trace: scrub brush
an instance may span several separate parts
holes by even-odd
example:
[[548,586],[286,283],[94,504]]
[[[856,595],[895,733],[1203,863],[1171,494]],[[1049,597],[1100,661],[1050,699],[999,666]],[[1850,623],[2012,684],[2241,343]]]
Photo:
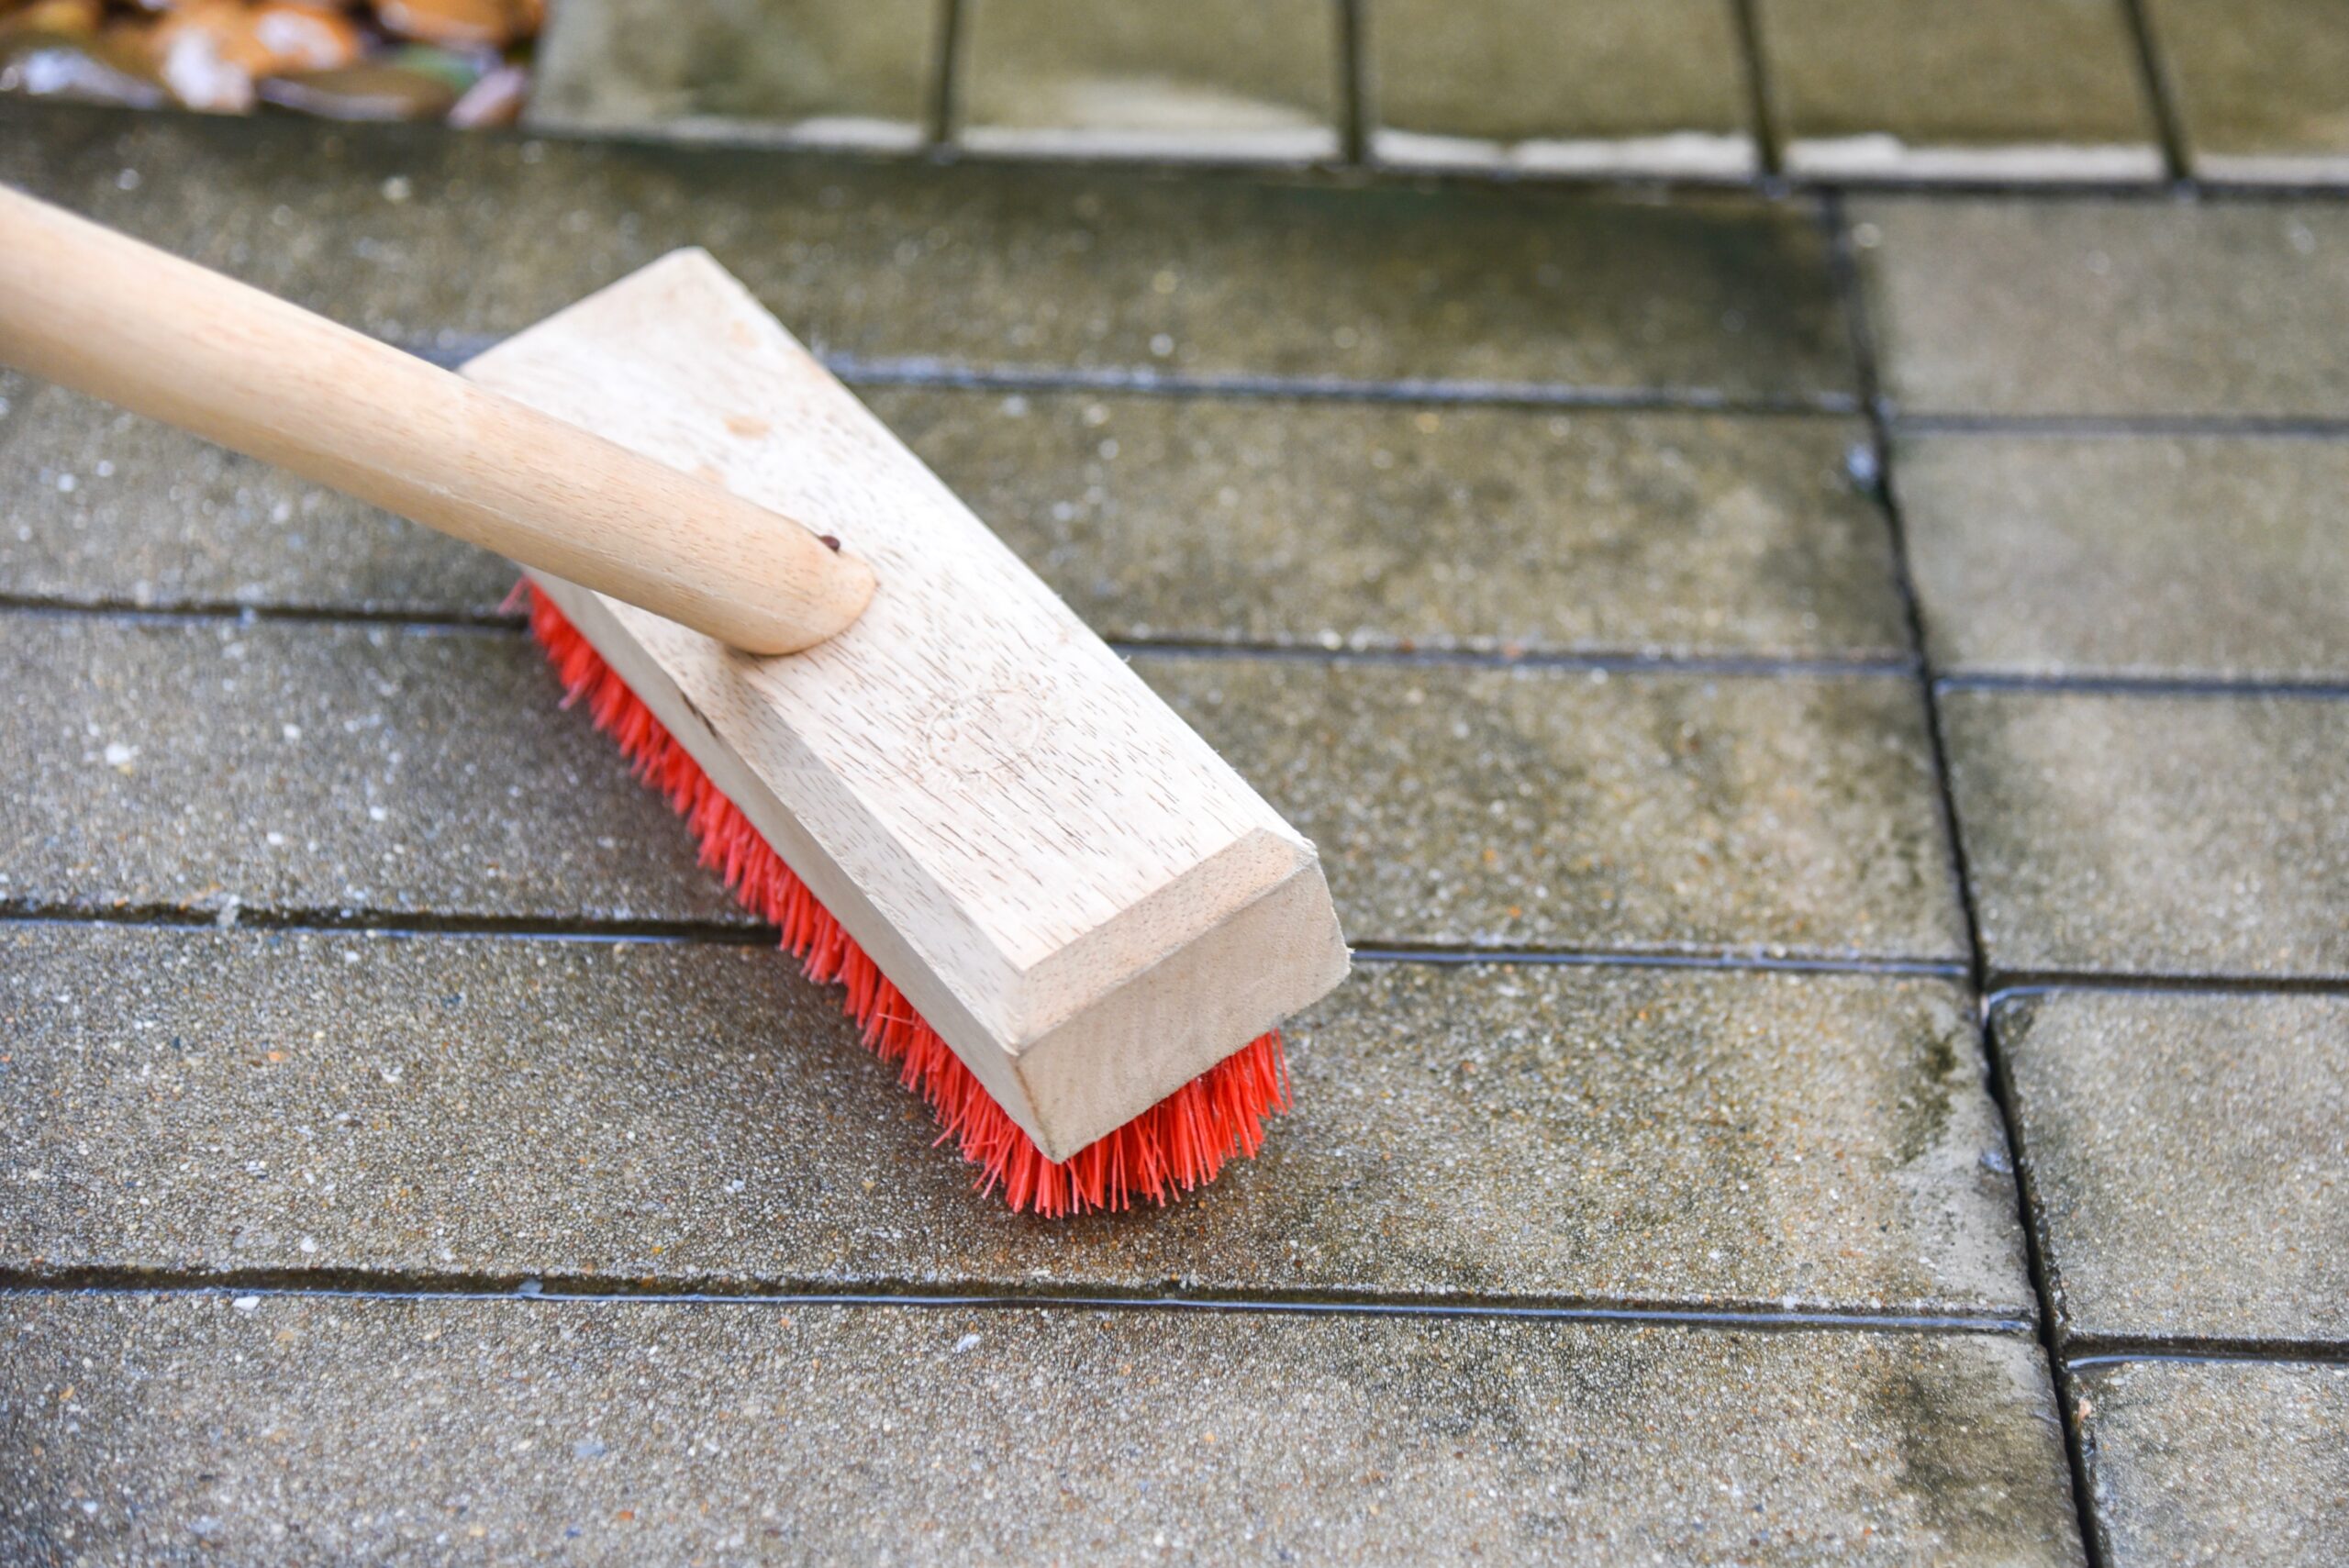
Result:
[[456,376],[266,295],[0,187],[0,361],[204,436],[522,562],[531,624],[565,688],[691,825],[704,860],[821,983],[838,983],[866,1041],[933,1106],[949,1141],[1015,1209],[1053,1216],[1169,1200],[1257,1149],[1289,1095],[1277,1024],[1339,982],[1349,960],[1315,851],[710,257],[679,250],[486,352]]

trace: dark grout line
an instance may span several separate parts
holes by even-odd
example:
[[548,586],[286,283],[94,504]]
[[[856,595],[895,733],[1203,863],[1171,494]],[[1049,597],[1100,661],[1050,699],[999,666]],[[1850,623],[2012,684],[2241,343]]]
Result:
[[1341,161],[1349,167],[1361,168],[1368,164],[1368,128],[1371,111],[1366,7],[1369,0],[1332,0],[1337,28]]
[[239,1295],[413,1302],[499,1301],[556,1306],[708,1306],[781,1308],[820,1307],[1012,1310],[1158,1311],[1303,1317],[1372,1317],[1433,1319],[1479,1318],[1564,1323],[1599,1323],[1741,1330],[1814,1330],[2021,1336],[2032,1330],[2026,1320],[1991,1313],[1923,1314],[1794,1307],[1761,1303],[1698,1307],[1652,1302],[1331,1292],[1314,1294],[1219,1292],[1166,1295],[1061,1288],[959,1287],[925,1282],[883,1283],[860,1291],[717,1281],[699,1286],[618,1284],[594,1276],[444,1274],[376,1274],[367,1271],[228,1271],[185,1273],[102,1266],[52,1270],[0,1269],[0,1296],[115,1295],[204,1296]]
[[1365,943],[1351,950],[1359,962],[1472,965],[1573,966],[1680,969],[1744,973],[1775,973],[1966,978],[1967,969],[1962,961],[1848,954],[1741,952],[1737,951],[1694,952],[1626,947],[1598,950],[1548,950]]
[[875,358],[824,353],[826,367],[852,386],[939,387],[1014,392],[1084,392],[1414,405],[1521,406],[1533,409],[1776,415],[1847,416],[1859,412],[1855,397],[1842,391],[1743,395],[1708,389],[1665,386],[1608,387],[1559,383],[1498,382],[1444,377],[1375,379],[1340,376],[1171,373],[1142,366],[1087,370],[1058,367],[972,366],[914,356]]
[[1724,0],[1731,7],[1732,24],[1742,58],[1742,77],[1762,182],[1776,183],[1784,178],[1784,158],[1774,94],[1766,63],[1759,0]]
[[[852,388],[926,388],[1038,394],[1087,392],[1105,395],[1272,400],[1305,403],[1348,402],[1410,406],[1473,406],[1546,411],[1679,412],[1741,416],[1849,417],[1861,411],[1853,395],[1838,392],[1741,395],[1709,389],[1665,386],[1606,387],[1569,384],[1493,382],[1443,377],[1377,379],[1235,373],[1190,374],[1135,366],[1092,370],[1047,366],[974,366],[911,355],[875,357],[818,350],[818,361]],[[393,346],[452,370],[503,341],[495,336],[466,334],[445,339],[400,340]]]
[[[223,930],[374,937],[387,940],[451,939],[758,947],[778,944],[778,929],[744,918],[741,922],[451,914],[408,911],[250,907],[237,903],[224,921],[222,907],[155,904],[90,906],[60,901],[0,901],[0,925],[106,926],[183,931]],[[1539,948],[1422,945],[1405,942],[1368,942],[1353,950],[1354,960],[1367,963],[1459,965],[1544,965],[1642,969],[1667,968],[1733,973],[1787,973],[1963,978],[1963,967],[1954,962],[1856,954],[1674,951],[1636,948]]]
[[436,633],[507,635],[527,631],[527,617],[497,609],[441,609],[278,604],[261,605],[203,599],[158,604],[117,597],[63,597],[0,592],[0,613],[59,618],[86,618],[162,625],[221,622],[376,627],[419,634]]
[[1982,1002],[1986,1009],[2022,997],[2074,992],[2163,994],[2195,995],[2349,995],[2349,976],[2136,973],[2096,971],[1993,971]]
[[2182,117],[2163,50],[2159,47],[2149,6],[2144,0],[2122,0],[2121,9],[2132,39],[2140,83],[2170,180],[2182,183],[2192,178]]
[[[1905,656],[1857,655],[1812,658],[1665,653],[1637,650],[1514,652],[1506,648],[1423,648],[1415,646],[1227,642],[1199,639],[1120,637],[1112,632],[1103,638],[1112,650],[1127,657],[1535,671],[1636,675],[1683,675],[1742,679],[1814,679],[1909,677],[1916,673],[1916,663]],[[250,605],[211,600],[157,605],[106,598],[63,598],[0,593],[0,613],[42,617],[102,619],[129,624],[178,625],[217,623],[377,627],[421,635],[451,634],[519,638],[528,634],[526,618],[502,611],[407,611],[301,605]]]
[[1630,651],[1510,652],[1499,650],[1294,644],[1230,643],[1177,639],[1131,639],[1110,637],[1109,645],[1122,654],[1168,660],[1232,660],[1550,671],[1633,674],[1664,673],[1753,678],[1914,677],[1918,669],[1907,657],[1792,658],[1671,654]]
[[939,10],[935,32],[936,72],[931,83],[930,117],[926,128],[930,148],[934,151],[953,146],[960,114],[960,90],[963,54],[966,47],[967,21],[964,0],[936,0]]
[[780,940],[780,929],[744,918],[741,922],[451,914],[420,911],[253,907],[235,901],[212,906],[159,904],[80,905],[59,901],[0,899],[0,924],[133,927],[173,930],[214,929],[299,934],[362,935],[386,939],[464,938],[549,941],[680,943],[718,946],[775,946]]
[[1943,691],[1978,691],[2160,697],[2236,697],[2331,701],[2349,699],[2349,683],[2265,677],[2097,675],[2046,675],[1987,672],[1960,672],[1935,675],[1935,685]]
[[2068,1370],[2060,1353],[2054,1268],[2035,1218],[2038,1209],[2023,1134],[2023,1124],[2005,1054],[1982,1002],[1989,988],[1987,952],[1954,788],[1938,684],[1934,677],[1921,596],[1918,592],[1893,463],[1893,438],[1881,389],[1876,350],[1841,197],[1830,202],[1831,260],[1845,311],[1878,467],[1879,499],[1892,542],[1896,575],[1916,658],[1936,795],[1966,932],[1968,982],[1976,1004],[1977,1036],[1988,1071],[1987,1089],[2009,1144],[2029,1278],[2038,1304],[2036,1331],[2063,1425],[2073,1501],[2089,1568],[2103,1568],[2108,1557],[2099,1531],[2086,1443],[2076,1420]]
[[2155,1362],[2280,1364],[2314,1366],[2349,1364],[2349,1341],[2083,1336],[2069,1341],[2079,1348],[2068,1354],[2067,1364],[2073,1372],[2099,1366]]
[[2110,415],[1908,412],[1893,409],[1887,416],[1896,437],[1944,435],[2075,439],[2113,439],[2166,438],[2205,438],[2331,441],[2349,439],[2349,417],[2241,414],[2153,414]]
[[[777,929],[758,922],[465,914],[418,911],[236,906],[225,923],[221,906],[160,904],[86,905],[67,902],[0,899],[0,924],[144,927],[178,930],[230,929],[306,934],[592,942],[774,946]],[[1971,981],[1975,973],[1970,960],[1844,952],[1720,948],[1708,951],[1633,946],[1544,947],[1430,943],[1366,940],[1351,950],[1357,962],[1395,964],[1564,966],[1929,977]],[[1984,1009],[2028,995],[2078,991],[2258,995],[2349,995],[2349,977],[1990,971],[1979,994]]]

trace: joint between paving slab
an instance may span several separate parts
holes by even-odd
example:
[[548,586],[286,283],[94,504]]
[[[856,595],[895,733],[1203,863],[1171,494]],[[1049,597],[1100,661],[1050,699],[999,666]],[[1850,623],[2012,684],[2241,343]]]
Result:
[[1982,999],[1985,1010],[2016,998],[2065,992],[2129,992],[2164,994],[2234,995],[2349,995],[2349,975],[2263,975],[2259,974],[2133,973],[2107,971],[1993,971]]
[[1763,46],[1762,27],[1757,0],[1729,0],[1742,69],[1741,75],[1761,182],[1776,183],[1784,178],[1783,144]]
[[2057,1337],[2057,1292],[2047,1249],[2036,1220],[2038,1210],[2009,1063],[1987,1017],[1987,959],[1964,840],[1934,672],[1897,489],[1888,406],[1877,370],[1876,346],[1842,202],[1836,196],[1828,203],[1827,219],[1831,225],[1829,256],[1839,295],[1844,303],[1862,402],[1866,408],[1877,467],[1877,497],[1890,535],[1895,575],[1916,658],[1937,807],[1946,837],[1965,932],[1969,987],[1977,1003],[1976,1037],[1989,1073],[1987,1089],[2008,1141],[2028,1277],[2037,1303],[2035,1332],[2063,1421],[2073,1504],[2090,1568],[2101,1568],[2109,1557],[2098,1518],[2087,1449],[2080,1423],[2069,1414],[2077,1408]]
[[1715,972],[1818,973],[1928,977],[1965,980],[1969,973],[1963,961],[1849,955],[1734,951],[1691,952],[1631,947],[1564,950],[1378,943],[1365,942],[1351,950],[1357,962],[1445,964],[1508,964],[1634,968],[1691,969]]
[[964,0],[938,0],[935,72],[930,84],[928,117],[925,131],[929,147],[934,151],[952,145],[960,118],[960,84],[968,31]]
[[528,617],[497,609],[433,609],[292,604],[259,604],[230,600],[189,599],[163,602],[105,596],[60,596],[0,592],[0,613],[113,619],[137,624],[182,624],[227,620],[238,622],[373,626],[425,634],[439,632],[510,634],[527,630]]
[[2349,1364],[2349,1341],[2305,1341],[2287,1340],[2235,1340],[2193,1337],[2082,1336],[2067,1337],[2067,1366],[2073,1373],[2101,1366],[2153,1362],[2271,1364],[2319,1366]]
[[1944,691],[1990,691],[2157,697],[2258,697],[2328,701],[2349,699],[2349,684],[2331,680],[2310,681],[2261,677],[2043,674],[1978,671],[1935,674],[1935,687]]
[[688,1283],[537,1273],[380,1273],[365,1270],[229,1270],[198,1273],[103,1267],[42,1268],[0,1268],[0,1296],[58,1295],[259,1296],[423,1302],[501,1300],[562,1306],[708,1306],[779,1308],[807,1307],[1232,1313],[1269,1316],[1506,1319],[1519,1321],[1673,1326],[1714,1329],[2024,1336],[2033,1331],[2029,1320],[1994,1312],[1918,1314],[1895,1310],[1735,1301],[1699,1306],[1664,1301],[1456,1296],[1388,1296],[1364,1292],[1148,1292],[879,1281],[852,1291],[783,1281],[710,1280]]
[[[171,930],[239,929],[284,933],[369,936],[388,939],[443,938],[606,943],[695,944],[741,947],[777,945],[779,929],[748,919],[736,922],[518,916],[154,903],[89,905],[53,900],[0,898],[0,924],[142,927]],[[1538,965],[1930,977],[1963,980],[1967,971],[1959,961],[1850,954],[1641,949],[1441,946],[1368,941],[1352,951],[1362,963]]]
[[[1103,639],[1115,652],[1157,658],[1306,662],[1312,663],[1515,669],[1634,675],[1653,674],[1765,679],[1905,678],[1917,673],[1916,661],[1909,656],[1785,657],[1664,653],[1631,649],[1579,651],[1520,651],[1506,648],[1329,645],[1317,641],[1273,643],[1108,635]],[[526,617],[499,610],[406,610],[292,604],[256,604],[197,599],[160,603],[112,598],[63,597],[0,592],[0,614],[117,620],[131,624],[172,625],[218,622],[377,627],[426,635],[443,633],[519,637],[529,629]]]
[[2246,414],[2141,414],[2113,415],[1969,413],[1902,410],[1887,405],[1884,412],[1896,435],[1976,435],[2051,439],[2065,440],[2144,438],[2206,438],[2290,439],[2330,441],[2349,439],[2349,418],[2320,416],[2278,416]]
[[[1126,366],[1095,370],[1045,366],[971,366],[917,356],[868,356],[818,352],[818,361],[850,387],[971,390],[1012,393],[1089,392],[1179,397],[1259,398],[1303,403],[1364,402],[1382,404],[1521,407],[1542,411],[1679,412],[1761,417],[1848,417],[1860,412],[1854,396],[1837,391],[1740,395],[1699,387],[1581,385],[1576,384],[1490,382],[1442,377],[1375,379],[1225,373],[1195,374]],[[504,341],[495,335],[466,334],[446,338],[395,339],[391,345],[444,368],[455,368]]]
[[2159,45],[2147,0],[2122,0],[2121,8],[2136,57],[2139,81],[2169,178],[2174,182],[2186,182],[2192,177],[2179,104],[2164,52]]

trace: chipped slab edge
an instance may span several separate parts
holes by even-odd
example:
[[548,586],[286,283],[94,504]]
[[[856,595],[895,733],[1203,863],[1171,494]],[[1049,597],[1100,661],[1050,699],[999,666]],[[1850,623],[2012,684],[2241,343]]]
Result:
[[538,583],[1051,1159],[1074,1154],[1334,987],[1350,961],[1316,852],[705,251],[674,252],[474,359],[465,374],[660,460],[716,477],[740,495],[845,538],[879,570],[884,586],[862,622],[808,654],[752,660],[650,614],[556,579]]

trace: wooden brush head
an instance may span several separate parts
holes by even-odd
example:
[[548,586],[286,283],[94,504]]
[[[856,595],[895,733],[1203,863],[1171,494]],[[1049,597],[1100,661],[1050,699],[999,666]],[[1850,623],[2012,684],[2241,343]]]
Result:
[[480,384],[836,536],[874,566],[881,584],[865,614],[844,633],[805,653],[755,659],[640,609],[547,576],[533,579],[1051,1160],[1063,1159],[1133,1118],[1330,990],[1346,972],[1348,951],[1314,851],[711,257],[685,250],[658,261],[478,357],[463,372]]

